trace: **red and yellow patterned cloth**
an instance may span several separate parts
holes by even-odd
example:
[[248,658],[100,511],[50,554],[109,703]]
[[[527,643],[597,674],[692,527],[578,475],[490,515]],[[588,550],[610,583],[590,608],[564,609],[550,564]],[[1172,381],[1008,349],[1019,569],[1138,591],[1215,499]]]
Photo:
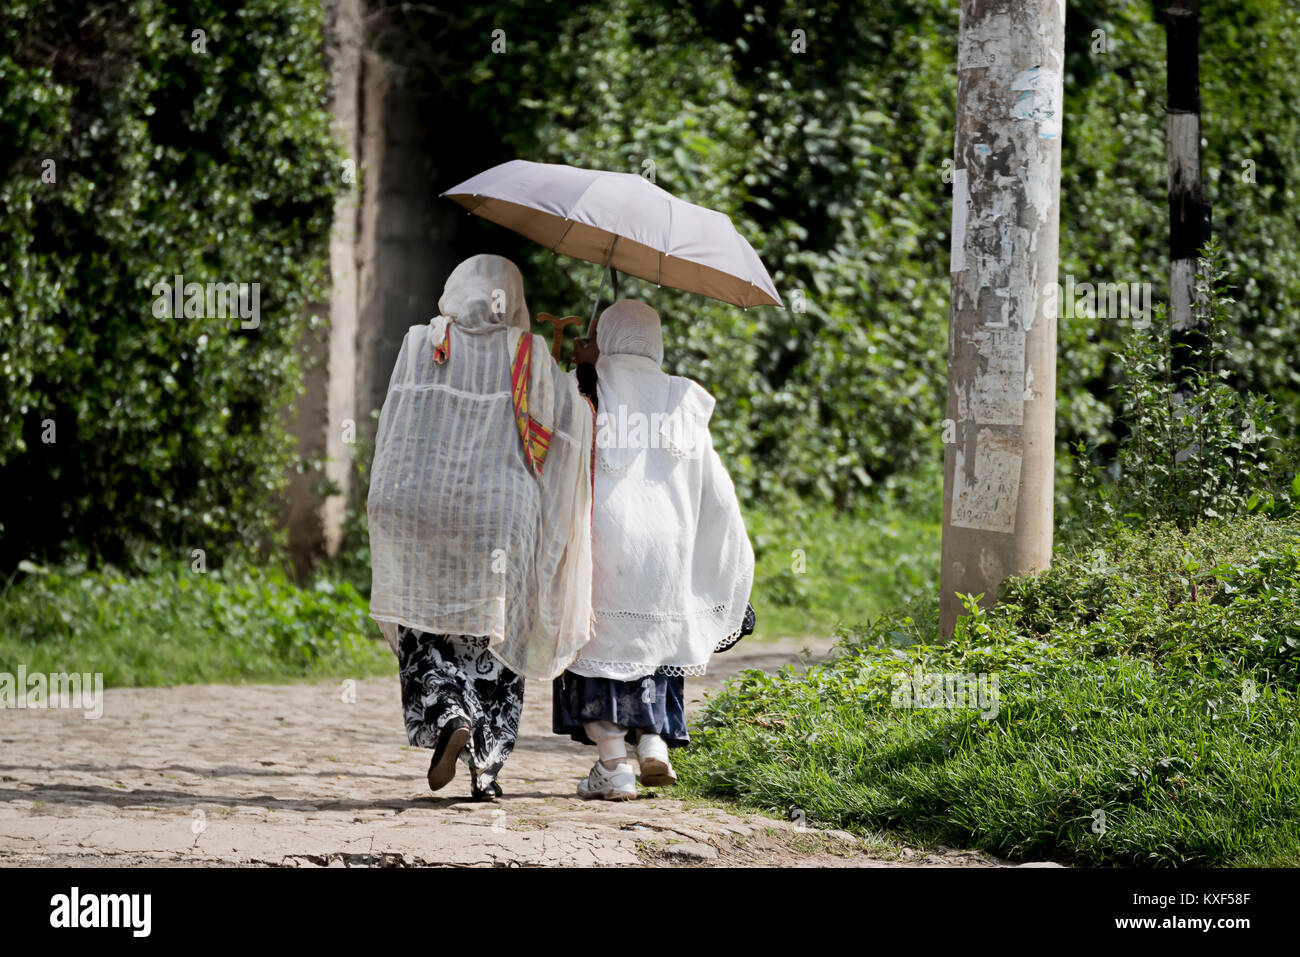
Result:
[[529,414],[529,395],[533,341],[533,335],[526,334],[521,336],[514,356],[512,368],[512,399],[516,422],[524,447],[525,457],[536,474],[541,475],[552,437],[552,432]]

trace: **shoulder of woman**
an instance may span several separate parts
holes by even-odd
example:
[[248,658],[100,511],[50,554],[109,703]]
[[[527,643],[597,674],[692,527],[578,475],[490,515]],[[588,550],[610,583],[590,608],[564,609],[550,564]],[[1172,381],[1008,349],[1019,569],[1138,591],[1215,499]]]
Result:
[[715,408],[716,400],[703,386],[691,379],[680,376],[670,376],[669,410],[670,414],[678,411],[689,414],[703,424],[707,424]]

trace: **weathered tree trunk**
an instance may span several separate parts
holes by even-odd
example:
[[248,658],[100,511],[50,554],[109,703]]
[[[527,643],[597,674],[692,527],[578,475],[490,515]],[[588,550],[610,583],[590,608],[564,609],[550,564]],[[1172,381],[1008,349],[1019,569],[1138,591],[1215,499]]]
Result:
[[[336,172],[347,189],[336,201],[329,247],[331,292],[329,302],[312,304],[314,313],[329,316],[328,330],[310,329],[301,346],[307,372],[293,412],[292,430],[297,437],[300,459],[323,461],[322,470],[310,469],[290,474],[286,522],[291,556],[296,572],[304,577],[318,561],[339,551],[346,500],[351,493],[353,468],[350,438],[356,427],[356,372],[355,349],[358,329],[356,244],[359,189],[361,60],[365,37],[363,0],[337,0],[328,6],[325,39],[331,79],[331,105],[335,133],[349,163]],[[322,495],[322,478],[341,493]]]
[[1064,53],[1064,0],[961,0],[952,238],[951,289],[940,620],[942,634],[950,636],[963,609],[957,593],[983,595],[982,604],[992,603],[1005,576],[1050,565],[1052,543],[1059,191]]
[[[369,0],[333,0],[328,6],[327,49],[331,72],[334,127],[347,156],[337,173],[349,189],[337,200],[330,246],[331,282],[328,332],[315,331],[303,345],[311,370],[295,409],[295,427],[303,459],[324,459],[324,468],[291,475],[286,519],[294,564],[301,573],[340,547],[347,508],[360,508],[368,489],[355,479],[355,456],[371,446],[374,438],[373,412],[382,406],[392,368],[407,328],[435,315],[442,283],[458,259],[457,238],[463,213],[435,196],[439,141],[429,115],[445,112],[445,100],[416,85],[400,82],[406,70],[380,53],[372,31],[376,10]],[[322,478],[333,493],[323,495]]]
[[1204,199],[1202,183],[1197,0],[1170,0],[1166,13],[1167,64],[1167,152],[1170,225],[1170,302],[1172,375],[1176,384],[1182,386],[1198,371],[1197,357],[1205,345],[1205,331],[1196,314],[1195,270],[1198,252],[1210,237],[1211,209]]

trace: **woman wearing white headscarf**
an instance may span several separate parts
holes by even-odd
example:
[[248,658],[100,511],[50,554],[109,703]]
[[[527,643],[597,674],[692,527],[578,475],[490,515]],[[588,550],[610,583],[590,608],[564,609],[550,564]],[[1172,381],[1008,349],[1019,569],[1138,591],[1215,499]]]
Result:
[[642,783],[651,786],[676,783],[667,751],[687,743],[682,676],[703,674],[712,652],[728,647],[754,627],[748,601],[753,580],[754,558],[732,482],[712,444],[708,426],[715,400],[693,380],[664,374],[662,335],[658,314],[645,303],[621,299],[599,317],[596,336],[597,423],[594,479],[592,637],[554,687],[553,731],[597,747],[600,758],[578,788],[579,796],[618,799],[635,797],[635,777],[625,743],[635,742]]
[[407,331],[380,417],[368,502],[372,566],[371,612],[398,656],[407,735],[412,745],[435,750],[427,776],[434,791],[453,779],[458,757],[470,766],[472,796],[486,798],[501,794],[496,778],[515,744],[526,679],[551,679],[561,672],[588,638],[590,615],[590,487],[593,422],[591,404],[578,393],[575,377],[560,371],[540,338],[531,335],[520,273],[510,261],[496,256],[475,256],[458,265],[447,281],[436,318]]

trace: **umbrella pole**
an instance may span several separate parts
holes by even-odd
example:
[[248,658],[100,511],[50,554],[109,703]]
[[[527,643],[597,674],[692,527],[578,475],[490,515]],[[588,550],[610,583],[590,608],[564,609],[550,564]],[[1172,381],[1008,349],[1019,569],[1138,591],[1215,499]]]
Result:
[[[586,331],[583,338],[590,339],[606,280],[611,272],[610,265],[619,236],[614,237],[602,275],[602,281],[596,297]],[[617,280],[615,272],[614,287],[617,291]]]

